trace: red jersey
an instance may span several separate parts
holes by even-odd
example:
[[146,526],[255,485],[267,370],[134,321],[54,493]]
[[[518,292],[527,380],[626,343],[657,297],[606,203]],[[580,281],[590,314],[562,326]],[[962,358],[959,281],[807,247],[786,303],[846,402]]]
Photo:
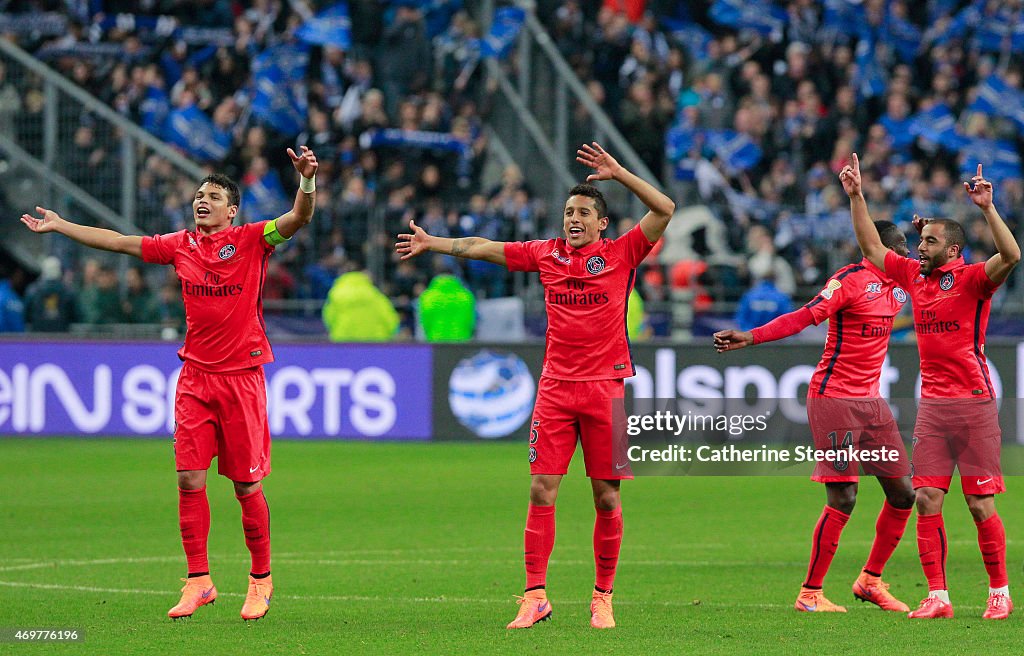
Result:
[[885,357],[894,319],[908,298],[907,293],[868,260],[864,259],[858,263],[845,266],[833,275],[819,294],[805,306],[812,314],[815,326],[830,318],[825,350],[810,382],[809,395],[853,399],[878,397],[880,371]]
[[184,343],[178,352],[179,358],[207,371],[221,372],[250,368],[274,361],[262,315],[262,290],[269,256],[275,250],[264,238],[265,221],[231,227],[209,236],[196,232],[185,231],[142,238],[142,259],[150,263],[173,264],[181,283],[186,315],[186,333]]
[[991,297],[999,285],[988,278],[984,263],[966,264],[962,257],[933,270],[928,277],[920,275],[919,261],[887,253],[885,261],[886,274],[909,291],[914,308],[915,331],[918,341],[922,382],[921,396],[925,398],[995,398],[984,351],[985,337],[990,311]]
[[577,381],[626,378],[635,375],[626,325],[627,300],[635,281],[636,268],[654,246],[637,226],[616,240],[603,239],[578,250],[568,245],[564,238],[506,243],[504,249],[507,267],[512,271],[538,271],[545,291],[545,304],[548,320],[543,375],[556,379]]

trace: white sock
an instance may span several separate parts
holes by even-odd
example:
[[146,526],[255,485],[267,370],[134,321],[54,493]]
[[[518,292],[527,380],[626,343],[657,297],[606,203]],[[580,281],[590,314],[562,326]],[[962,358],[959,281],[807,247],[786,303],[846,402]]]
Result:
[[931,598],[937,598],[947,604],[951,603],[949,597],[948,590],[930,590],[928,596]]
[[997,594],[1001,594],[1009,597],[1009,590],[1008,586],[1004,586],[999,588],[989,588],[989,595]]

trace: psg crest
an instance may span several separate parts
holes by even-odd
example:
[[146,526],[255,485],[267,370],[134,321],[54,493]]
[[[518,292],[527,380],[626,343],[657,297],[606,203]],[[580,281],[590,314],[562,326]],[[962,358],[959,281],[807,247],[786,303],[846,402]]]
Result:
[[907,293],[902,288],[898,287],[894,287],[893,291],[893,295],[896,301],[900,303],[905,303],[907,299]]
[[950,272],[946,272],[940,279],[939,284],[940,290],[947,291],[953,287],[954,283],[954,275]]
[[604,270],[606,264],[604,259],[599,256],[593,256],[587,260],[586,267],[589,273],[595,275]]
[[234,255],[236,251],[236,247],[232,244],[228,244],[221,248],[218,253],[219,259],[226,260],[230,258]]

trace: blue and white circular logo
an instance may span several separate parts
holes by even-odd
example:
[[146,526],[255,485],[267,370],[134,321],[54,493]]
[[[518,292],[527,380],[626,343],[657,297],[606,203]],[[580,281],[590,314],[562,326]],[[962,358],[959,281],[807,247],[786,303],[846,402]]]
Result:
[[229,244],[224,246],[219,250],[218,255],[220,259],[225,260],[229,259],[236,253],[236,248],[233,244]]
[[529,449],[529,454],[528,459],[530,463],[536,462],[537,456],[537,449],[531,446]]
[[599,256],[592,256],[587,260],[586,265],[588,272],[595,275],[604,270],[606,264],[604,259]]
[[939,284],[940,290],[947,291],[953,287],[954,283],[954,275],[950,272],[946,272],[940,279]]
[[514,354],[483,350],[459,362],[452,372],[449,382],[449,402],[451,410],[460,423],[480,438],[495,439],[510,435],[522,426],[530,417],[533,408],[535,389],[535,381],[524,361]]
[[899,287],[894,287],[893,291],[893,295],[896,301],[902,304],[906,302],[908,297],[906,291]]

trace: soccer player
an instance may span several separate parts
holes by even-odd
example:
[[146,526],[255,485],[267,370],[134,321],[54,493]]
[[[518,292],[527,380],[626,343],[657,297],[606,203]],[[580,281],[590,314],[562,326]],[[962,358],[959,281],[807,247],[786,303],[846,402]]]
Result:
[[217,174],[204,177],[194,195],[193,212],[196,228],[147,238],[69,222],[50,209],[35,207],[41,218],[22,214],[21,221],[35,233],[57,232],[89,247],[132,255],[147,262],[173,265],[182,285],[187,327],[185,341],[178,354],[183,363],[176,390],[174,447],[179,493],[179,522],[188,573],[179,603],[167,612],[172,619],[191,616],[198,607],[213,603],[218,594],[211,578],[207,552],[210,514],[206,491],[207,472],[215,455],[218,459],[218,472],[233,481],[235,493],[240,504],[245,541],[252,557],[248,591],[240,614],[244,620],[258,620],[268,612],[273,590],[270,568],[270,516],[260,480],[270,473],[270,443],[263,365],[274,360],[262,319],[262,291],[269,255],[312,219],[315,202],[315,175],[318,165],[314,152],[303,146],[299,155],[289,148],[287,153],[301,178],[292,209],[276,219],[232,226],[241,201],[238,186],[226,176]]
[[[816,450],[852,447],[859,449],[897,449],[900,461],[883,470],[865,463],[865,471],[874,470],[886,497],[876,523],[875,537],[865,565],[853,586],[853,596],[890,611],[907,612],[909,607],[894,597],[881,579],[883,569],[902,537],[914,504],[909,468],[898,429],[887,403],[879,397],[879,379],[895,315],[900,311],[908,295],[866,258],[835,271],[819,294],[803,307],[749,331],[725,330],[714,334],[714,348],[721,353],[788,337],[828,319],[829,329],[824,352],[811,379],[807,394],[808,417]],[[859,478],[857,462],[838,459],[834,462],[818,462],[811,479],[826,484],[826,504],[812,534],[812,546],[807,575],[793,607],[801,612],[846,612],[845,608],[825,598],[822,584],[838,547],[840,536],[855,506]],[[899,257],[908,257],[906,237],[894,223],[878,220],[873,224],[883,245]]]
[[886,249],[873,229],[862,190],[858,156],[854,152],[851,163],[840,172],[841,181],[850,198],[854,229],[864,257],[911,294],[921,366],[921,402],[914,429],[913,478],[918,512],[917,532],[920,557],[930,592],[909,618],[953,618],[946,580],[945,564],[948,545],[941,512],[955,466],[959,468],[962,490],[977,527],[979,544],[990,583],[985,619],[1006,619],[1012,611],[1005,558],[1006,544],[1004,526],[996,510],[994,495],[1005,491],[999,460],[1001,437],[995,398],[984,349],[992,295],[1020,260],[1021,250],[993,204],[993,185],[983,177],[980,163],[970,183],[963,183],[968,196],[982,212],[992,233],[997,253],[984,263],[966,264],[962,255],[966,236],[960,223],[947,219],[931,219],[922,228],[917,261],[898,257]]
[[528,628],[551,617],[552,608],[545,591],[547,568],[555,537],[555,503],[560,483],[580,440],[597,510],[593,538],[596,577],[591,606],[591,625],[596,628],[614,628],[612,593],[622,536],[620,480],[632,478],[628,465],[613,459],[612,408],[624,395],[624,378],[635,375],[626,328],[627,299],[635,281],[636,269],[663,233],[675,209],[673,201],[622,166],[596,142],[577,150],[577,161],[596,170],[585,181],[616,180],[633,193],[650,209],[635,227],[614,241],[600,237],[609,222],[603,193],[588,183],[571,188],[563,213],[563,238],[503,243],[476,237],[450,239],[431,236],[410,220],[411,234],[399,234],[396,250],[405,259],[430,251],[501,264],[513,271],[538,271],[544,290],[548,322],[545,356],[531,427],[528,452],[531,470],[530,500],[524,537],[525,549],[526,589],[517,616],[506,628]]

